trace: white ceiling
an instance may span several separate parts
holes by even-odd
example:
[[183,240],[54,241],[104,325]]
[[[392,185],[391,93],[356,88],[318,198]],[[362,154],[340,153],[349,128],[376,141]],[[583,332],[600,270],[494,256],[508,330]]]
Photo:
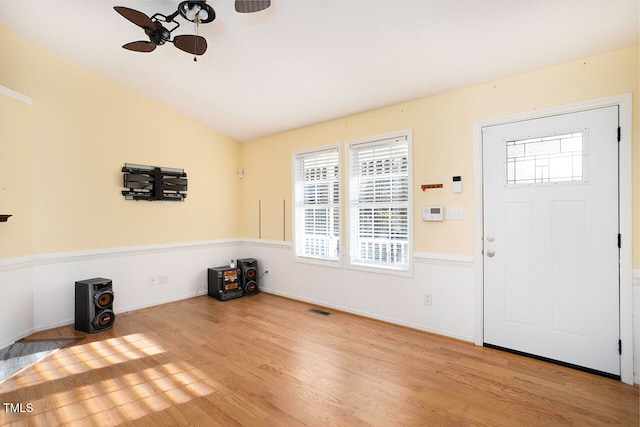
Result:
[[[199,28],[208,41],[208,51],[195,62],[192,56],[167,43],[151,53],[135,53],[121,48],[127,42],[147,39],[142,30],[112,10],[114,5],[127,6],[150,16],[157,12],[167,15],[176,10],[179,1],[64,1],[0,0],[0,24],[240,142],[392,104],[526,72],[628,46],[639,42],[639,0],[272,0],[271,8],[250,15],[235,13],[232,0],[208,0],[218,14],[216,20]],[[194,25],[181,19],[181,26],[173,35],[191,33]]]

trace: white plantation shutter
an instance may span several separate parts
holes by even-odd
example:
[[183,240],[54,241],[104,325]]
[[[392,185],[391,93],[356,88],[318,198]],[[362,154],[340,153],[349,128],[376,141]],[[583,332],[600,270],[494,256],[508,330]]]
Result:
[[407,135],[402,135],[397,137],[351,144],[350,149],[350,259],[352,264],[404,270],[409,268],[410,232],[409,228],[410,190],[409,144]]
[[307,257],[331,260],[338,260],[340,248],[340,177],[339,152],[337,148],[307,153],[302,153],[295,156],[295,215],[294,234],[296,256]]

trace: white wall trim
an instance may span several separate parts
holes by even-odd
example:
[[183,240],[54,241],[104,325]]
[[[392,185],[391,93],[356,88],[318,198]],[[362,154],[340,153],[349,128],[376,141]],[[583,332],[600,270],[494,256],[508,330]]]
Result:
[[[155,300],[151,303],[147,304],[137,304],[126,307],[122,309],[118,308],[115,312],[116,318],[120,316],[127,316],[132,311],[183,300],[207,294],[207,289],[205,287],[194,293],[184,294],[168,298],[164,298],[159,300]],[[24,334],[18,336],[13,342],[23,338],[34,332],[38,332],[55,328],[74,324],[74,318],[73,317],[65,319],[59,321],[43,325],[36,325],[34,329]]]
[[250,238],[241,238],[236,240],[244,244],[249,244],[263,247],[280,248],[292,248],[294,244],[290,241],[271,240]]
[[[187,250],[207,248],[217,248],[227,246],[241,246],[246,244],[270,248],[293,248],[292,241],[267,240],[246,238],[227,239],[147,245],[123,247],[105,248],[86,250],[62,252],[56,252],[0,259],[0,272],[32,267],[36,266],[97,259],[169,252],[180,250]],[[470,255],[424,252],[414,252],[414,262],[424,264],[430,264],[447,265],[470,268],[474,268],[474,256]]]
[[7,96],[16,100],[24,103],[28,105],[32,105],[33,103],[33,99],[25,95],[15,91],[5,86],[1,85],[0,86],[0,94]]
[[30,256],[22,256],[18,257],[4,258],[0,259],[0,273],[9,271],[22,269],[25,268],[29,268],[33,266],[33,256],[29,255]]
[[[7,258],[0,258],[0,272],[45,265],[98,259],[170,252],[208,248],[218,248],[228,246],[241,246],[246,244],[256,246],[271,248],[293,248],[293,243],[289,241],[268,240],[248,238],[241,238],[237,239],[225,239],[202,241],[118,247],[62,252],[55,252]],[[422,264],[450,265],[460,267],[473,268],[476,262],[473,255],[424,252],[413,252],[414,262]]]
[[482,346],[484,325],[483,306],[483,238],[482,150],[482,131],[484,127],[568,113],[572,113],[610,106],[619,106],[620,125],[622,129],[621,140],[619,146],[620,174],[620,231],[623,237],[623,243],[620,254],[620,338],[623,342],[621,360],[621,381],[633,385],[633,311],[631,234],[632,226],[632,198],[631,145],[632,101],[631,92],[618,95],[539,110],[474,121],[474,214],[475,302],[476,314],[474,343]]
[[69,262],[74,262],[135,255],[140,255],[173,252],[184,250],[188,250],[212,248],[218,248],[228,246],[240,246],[244,241],[237,239],[222,239],[218,240],[158,244],[124,247],[105,248],[86,250],[63,252],[56,252],[9,258],[0,259],[0,272],[24,268]]
[[443,265],[467,268],[473,268],[474,266],[475,260],[473,255],[454,254],[442,253],[420,252],[414,252],[414,263]]
[[[414,263],[448,265],[462,267],[473,268],[475,259],[473,255],[441,253],[425,252],[413,252]],[[289,241],[268,240],[249,238],[242,238],[237,241],[243,244],[255,245],[263,247],[280,248],[288,248],[293,249],[293,242]],[[310,264],[323,266],[333,268],[337,265],[327,265],[323,263],[319,263],[309,262]]]

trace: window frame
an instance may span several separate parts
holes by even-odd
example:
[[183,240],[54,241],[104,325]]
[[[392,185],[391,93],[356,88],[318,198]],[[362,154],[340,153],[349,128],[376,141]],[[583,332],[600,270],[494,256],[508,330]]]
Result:
[[[413,276],[413,245],[414,241],[413,226],[413,183],[412,150],[412,128],[351,140],[345,142],[346,160],[347,168],[343,171],[345,186],[346,204],[343,208],[345,212],[345,222],[347,232],[344,239],[346,266],[350,269],[404,276]],[[401,266],[394,266],[376,263],[362,262],[353,259],[355,239],[354,235],[357,225],[357,220],[354,220],[354,197],[357,190],[354,177],[353,164],[356,147],[393,144],[393,140],[403,139],[407,146],[407,162],[408,198],[406,202],[407,212],[407,263]]]
[[[343,233],[344,222],[342,218],[343,210],[343,192],[344,184],[343,175],[342,152],[340,143],[312,147],[294,151],[291,158],[292,170],[292,217],[293,239],[292,243],[294,260],[307,263],[335,267],[341,267],[342,263],[344,243]],[[336,258],[332,257],[316,256],[303,253],[300,240],[301,236],[300,233],[304,233],[304,220],[300,222],[300,205],[298,202],[298,185],[300,185],[298,173],[298,165],[300,160],[313,156],[336,151],[338,158],[338,177],[337,181],[338,187],[338,254]]]

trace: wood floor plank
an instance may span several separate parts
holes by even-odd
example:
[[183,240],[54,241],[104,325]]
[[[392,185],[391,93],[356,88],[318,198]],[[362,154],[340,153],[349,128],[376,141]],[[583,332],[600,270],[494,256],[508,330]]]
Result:
[[0,425],[181,426],[381,426],[452,425],[531,426],[566,425],[595,426],[610,425],[639,426],[639,388],[611,379],[395,325],[327,309],[329,317],[313,313],[309,304],[262,293],[254,296],[221,302],[206,295],[118,315],[113,329],[92,335],[73,330],[73,325],[35,333],[33,339],[80,338],[75,344],[56,350],[49,356],[0,383],[0,401],[33,405],[32,413],[0,412]]

